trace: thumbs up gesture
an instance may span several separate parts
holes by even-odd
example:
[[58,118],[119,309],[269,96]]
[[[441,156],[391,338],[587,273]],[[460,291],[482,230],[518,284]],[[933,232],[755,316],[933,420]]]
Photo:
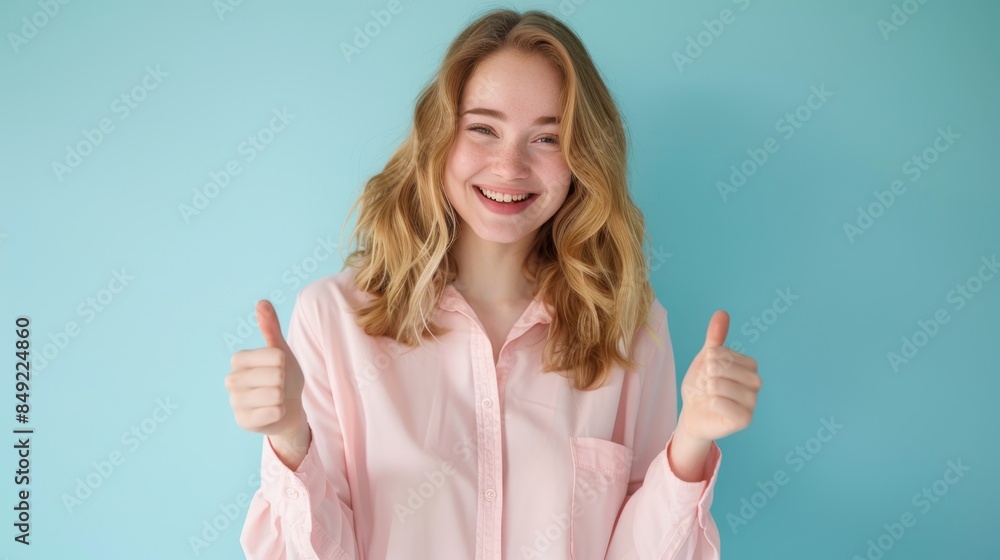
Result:
[[257,321],[266,344],[263,348],[237,351],[231,358],[231,370],[225,379],[225,385],[230,395],[230,402],[238,425],[247,430],[270,436],[293,438],[298,435],[310,433],[302,404],[304,378],[300,367],[282,334],[275,310],[269,300],[260,300],[256,306]]
[[713,316],[708,327],[704,346],[693,360],[683,380],[681,390],[683,405],[676,427],[695,440],[709,441],[721,438],[746,428],[751,420],[762,381],[757,372],[757,364],[754,359],[723,346],[729,327],[729,315],[720,309]]

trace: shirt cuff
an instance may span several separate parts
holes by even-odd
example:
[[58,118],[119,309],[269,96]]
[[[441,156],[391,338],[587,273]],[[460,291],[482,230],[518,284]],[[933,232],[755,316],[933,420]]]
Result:
[[325,482],[325,472],[316,449],[315,438],[312,437],[305,457],[296,470],[293,471],[286,466],[277,455],[272,446],[269,438],[265,435],[263,446],[261,479],[261,490],[264,497],[280,515],[305,521],[310,517],[310,504],[319,503],[323,497]]
[[682,504],[689,504],[697,502],[697,517],[700,527],[704,529],[707,523],[705,518],[710,515],[710,508],[721,462],[721,450],[713,439],[707,455],[705,465],[702,472],[712,472],[707,480],[691,482],[680,479],[670,466],[669,455],[670,445],[674,438],[673,432],[665,447],[665,456],[664,481],[667,486],[670,495],[675,497],[676,502]]

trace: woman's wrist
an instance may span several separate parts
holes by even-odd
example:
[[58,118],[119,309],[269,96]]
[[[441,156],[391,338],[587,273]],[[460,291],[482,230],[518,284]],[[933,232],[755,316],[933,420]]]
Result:
[[271,446],[280,460],[291,470],[297,470],[307,453],[312,440],[311,433],[311,429],[304,419],[301,426],[294,431],[286,434],[280,434],[268,437]]
[[667,456],[671,469],[678,478],[687,482],[697,482],[706,480],[705,472],[705,463],[712,445],[713,441],[692,437],[685,431],[683,422],[679,421],[676,427],[667,451]]

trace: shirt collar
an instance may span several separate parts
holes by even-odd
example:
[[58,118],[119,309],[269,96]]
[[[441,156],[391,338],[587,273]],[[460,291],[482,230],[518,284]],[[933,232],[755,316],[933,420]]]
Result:
[[[530,325],[537,323],[551,323],[555,311],[552,305],[544,301],[537,295],[529,305],[515,325],[525,324]],[[445,287],[438,304],[443,310],[462,312],[471,316],[474,312],[468,302],[452,284],[448,283]]]

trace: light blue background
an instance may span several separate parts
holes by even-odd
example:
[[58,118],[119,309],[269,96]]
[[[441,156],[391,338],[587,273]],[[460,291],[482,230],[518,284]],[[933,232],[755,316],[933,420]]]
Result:
[[[997,558],[997,366],[1000,278],[990,278],[961,310],[947,300],[949,291],[978,273],[981,258],[1000,254],[1000,183],[997,178],[1000,5],[993,2],[929,0],[887,39],[879,27],[902,1],[738,0],[615,3],[604,0],[505,3],[519,9],[544,8],[562,17],[579,33],[616,96],[631,133],[631,188],[645,214],[656,255],[652,282],[669,315],[679,380],[702,343],[711,312],[723,308],[733,317],[728,342],[757,359],[765,382],[751,427],[720,442],[724,457],[712,507],[726,559],[851,559],[908,511],[916,520],[884,559]],[[212,2],[70,2],[24,43],[10,41],[41,8],[35,1],[17,0],[0,7],[1,50],[0,345],[7,369],[4,426],[14,430],[13,325],[17,315],[30,315],[35,356],[74,320],[80,331],[43,366],[36,360],[31,385],[31,549],[13,543],[14,435],[1,440],[3,554],[13,558],[242,558],[238,540],[246,508],[196,555],[191,544],[223,510],[255,491],[262,438],[236,427],[223,383],[232,351],[264,344],[257,331],[235,346],[226,343],[260,298],[273,297],[285,328],[294,296],[304,283],[341,270],[341,255],[333,255],[295,284],[285,275],[308,261],[321,237],[337,241],[351,204],[410,127],[414,99],[458,31],[491,3],[401,1],[403,9],[350,61],[340,48],[388,2],[244,2],[220,16]],[[716,184],[772,136],[780,148],[736,192],[721,196]],[[233,158],[243,169],[199,214],[185,221],[179,209]],[[909,362],[894,370],[887,357],[941,308],[949,318]],[[853,243],[843,229],[898,178],[907,188]],[[125,459],[88,498],[69,512],[62,499],[115,450]],[[914,183],[902,166],[934,143],[938,127],[950,128],[961,137]],[[283,107],[295,117],[252,162],[238,146]],[[52,168],[105,117],[115,126],[74,170],[59,176]],[[926,512],[911,500],[944,475],[949,459],[971,468]],[[834,92],[788,140],[774,125],[808,101],[812,86]],[[674,60],[724,8],[736,18],[687,65]],[[149,66],[167,74],[125,118],[113,101],[141,84]],[[789,478],[744,525],[732,522],[759,489],[780,468]],[[135,277],[101,312],[84,316],[81,308],[122,270]],[[805,463],[787,455],[807,444],[830,417],[845,426]],[[758,336],[743,326],[771,308],[778,289],[799,297]],[[136,448],[123,442],[122,433],[145,422],[156,430]],[[161,424],[151,420],[159,398],[178,407]]]

